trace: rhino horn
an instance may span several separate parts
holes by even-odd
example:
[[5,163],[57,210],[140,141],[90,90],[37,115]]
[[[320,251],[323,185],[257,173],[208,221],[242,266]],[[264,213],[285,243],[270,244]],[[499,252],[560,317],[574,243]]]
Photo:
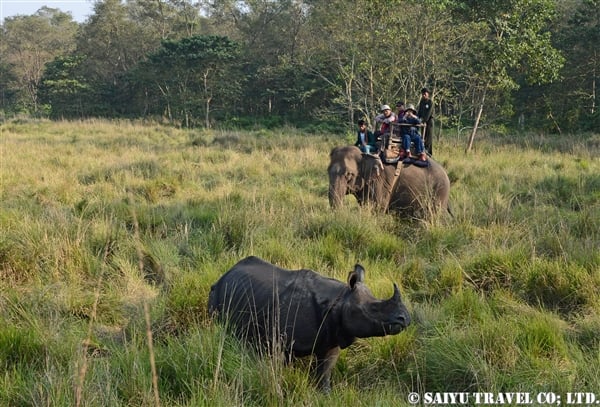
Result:
[[394,292],[392,297],[390,300],[390,301],[399,302],[401,301],[400,294],[398,287],[395,282],[394,285]]

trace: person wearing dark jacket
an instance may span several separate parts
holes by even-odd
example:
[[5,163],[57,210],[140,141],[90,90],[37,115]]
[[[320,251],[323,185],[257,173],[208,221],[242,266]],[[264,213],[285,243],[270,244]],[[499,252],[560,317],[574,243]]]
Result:
[[433,103],[429,91],[426,87],[421,90],[422,97],[418,105],[417,117],[418,116],[422,123],[426,125],[423,136],[424,140],[424,144],[425,148],[430,155],[433,155],[432,143],[434,126],[433,109]]
[[402,157],[412,158],[411,147],[411,143],[413,143],[415,148],[415,152],[419,160],[423,161],[427,161],[427,157],[424,149],[424,145],[421,137],[418,131],[417,126],[421,124],[420,120],[416,115],[416,111],[413,104],[409,104],[406,108],[404,117],[397,121],[401,124],[402,144],[403,152]]
[[355,146],[359,147],[362,152],[367,153],[373,153],[377,151],[376,139],[373,133],[368,129],[364,120],[359,120],[358,123],[359,129],[357,133],[357,139],[355,143]]
[[405,103],[401,101],[397,101],[399,102],[396,102],[396,106],[397,112],[396,111],[397,120],[398,120],[404,117],[405,111]]

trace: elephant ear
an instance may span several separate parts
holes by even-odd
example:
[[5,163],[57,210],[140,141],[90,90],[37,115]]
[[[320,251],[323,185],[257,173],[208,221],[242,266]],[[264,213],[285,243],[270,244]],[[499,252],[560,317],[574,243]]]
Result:
[[379,156],[376,156],[368,154],[363,154],[363,159],[360,164],[361,166],[361,173],[369,176],[373,176],[378,177],[383,169],[384,169],[383,164]]

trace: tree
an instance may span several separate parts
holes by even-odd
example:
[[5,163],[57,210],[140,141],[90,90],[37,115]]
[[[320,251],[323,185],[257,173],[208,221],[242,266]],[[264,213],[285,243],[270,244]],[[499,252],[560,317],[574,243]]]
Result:
[[435,101],[444,101],[447,105],[464,101],[458,67],[463,65],[477,31],[466,24],[456,24],[447,12],[450,2],[443,0],[429,0],[417,3],[404,0],[382,1],[363,0],[352,2],[337,0],[312,0],[310,31],[313,37],[308,56],[302,59],[310,64],[311,71],[328,84],[331,97],[327,99],[328,104],[320,108],[327,117],[343,115],[346,122],[352,127],[358,116],[368,119],[374,116],[382,103],[393,103],[397,100],[417,104],[421,88],[426,86],[435,88]]
[[88,94],[90,87],[81,71],[81,67],[84,57],[80,56],[59,56],[53,61],[47,63],[44,73],[41,79],[41,83],[38,91],[40,102],[47,104],[50,108],[50,116],[55,118],[62,117],[81,117],[93,114],[93,108],[84,102],[90,99]]
[[[4,62],[6,58],[2,57],[0,60],[0,109],[5,110],[16,110],[15,107],[17,103],[19,93],[17,88],[13,85],[18,82],[14,71],[10,65]],[[0,51],[0,55],[4,55],[4,53]],[[0,45],[2,42],[0,39]]]
[[257,115],[297,116],[295,118],[306,118],[306,113],[315,105],[310,105],[319,86],[303,71],[301,61],[304,56],[308,7],[304,0],[251,0],[242,2],[231,0],[213,0],[207,2],[206,11],[215,26],[242,44],[241,55],[246,83],[244,94],[245,111]]
[[125,5],[129,16],[143,31],[144,37],[152,42],[154,49],[159,44],[158,40],[182,38],[200,34],[206,22],[205,18],[201,16],[199,3],[191,0],[129,0]]
[[152,86],[153,90],[159,92],[162,99],[163,111],[171,119],[176,118],[181,120],[185,126],[190,127],[199,113],[203,113],[204,126],[211,127],[211,116],[214,105],[224,108],[231,105],[240,91],[240,76],[237,72],[238,68],[236,58],[239,53],[239,45],[226,37],[214,36],[194,36],[177,40],[164,40],[160,49],[148,56],[148,60],[141,63],[133,77],[138,86]]
[[12,101],[14,110],[34,113],[38,111],[38,91],[45,64],[58,56],[67,54],[73,50],[75,46],[74,38],[78,25],[72,19],[71,15],[52,8],[43,7],[31,16],[22,16],[10,17],[5,20],[0,37],[0,58],[3,62],[3,68],[12,79],[2,85],[6,87],[3,94],[12,94],[14,98]]
[[141,60],[145,58],[146,54],[160,47],[160,36],[146,21],[138,22],[135,18],[135,8],[118,0],[104,0],[94,3],[94,13],[82,27],[77,39],[77,47],[76,54],[84,56],[82,68],[90,86],[90,98],[86,103],[94,106],[97,115],[112,115],[126,113],[130,107],[129,95],[126,88],[125,75]]
[[469,78],[476,83],[479,90],[480,102],[473,129],[466,148],[467,152],[471,150],[484,108],[486,97],[489,92],[502,92],[517,88],[516,76],[523,74],[528,82],[539,84],[546,83],[556,80],[564,59],[551,43],[550,33],[546,30],[555,13],[554,0],[500,0],[493,2],[483,2],[475,0],[458,1],[454,10],[455,18],[460,18],[485,26],[488,35],[481,38],[473,49]]
[[554,91],[564,95],[553,108],[559,111],[563,121],[573,129],[600,130],[600,115],[598,107],[598,96],[600,84],[600,48],[596,45],[600,43],[600,0],[581,0],[573,8],[568,10],[571,14],[565,16],[566,24],[558,34],[557,45],[566,57],[566,63],[563,72],[564,77],[561,84]]
[[[162,114],[189,126],[199,123],[206,126],[229,115],[266,116],[299,124],[320,118],[336,126],[345,123],[353,126],[358,117],[372,118],[382,103],[392,104],[398,100],[417,104],[421,86],[432,87],[439,123],[474,124],[467,149],[471,149],[478,128],[488,123],[512,120],[514,108],[545,123],[559,116],[561,125],[598,127],[597,88],[599,57],[596,48],[589,45],[599,43],[599,0],[500,0],[492,2],[473,0],[355,0],[127,0],[101,0],[94,3],[94,14],[79,27],[73,51],[73,35],[78,28],[68,15],[61,21],[55,9],[44,9],[33,16],[7,19],[0,33],[0,102],[11,109],[34,113],[42,102],[49,104],[53,116]],[[61,26],[69,27],[68,35],[56,34]],[[557,49],[569,58],[561,72],[564,60]]]
[[351,125],[355,122],[356,115],[370,119],[382,103],[392,103],[398,98],[404,99],[409,71],[415,66],[418,56],[413,53],[415,49],[410,46],[410,32],[417,24],[420,7],[411,5],[402,0],[384,1],[361,0],[354,2],[338,0],[330,1],[312,1],[312,7],[310,28],[313,38],[310,56],[304,59],[310,63],[310,70],[328,84],[332,96],[329,105],[321,107],[327,116],[345,116],[345,120]]

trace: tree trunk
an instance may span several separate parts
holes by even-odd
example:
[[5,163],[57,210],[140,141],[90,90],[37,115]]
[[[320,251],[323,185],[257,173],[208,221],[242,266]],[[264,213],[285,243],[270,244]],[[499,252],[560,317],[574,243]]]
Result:
[[345,81],[345,94],[347,102],[348,116],[350,123],[351,129],[354,124],[354,107],[352,89],[353,91],[353,81],[355,73],[354,70],[354,55],[351,62],[351,70],[348,76]]
[[210,109],[211,97],[209,97],[206,99],[205,114],[205,125],[208,130],[211,126],[210,125]]
[[210,69],[208,69],[204,72],[203,77],[203,83],[204,89],[203,89],[205,97],[205,128],[209,129],[210,127],[210,105],[212,97],[211,96],[208,89],[208,76],[210,72]]
[[468,144],[466,149],[465,152],[468,153],[471,151],[473,143],[478,127],[484,106],[486,91],[484,91],[479,108],[472,132],[469,138]]
[[[596,78],[597,78],[596,65],[594,65],[593,73],[592,78],[593,78],[592,83],[592,101],[591,112],[592,116],[595,112],[596,106],[596,95],[597,91],[596,86],[597,85]],[[594,58],[594,60],[598,61],[598,58]],[[596,57],[597,53],[595,53]]]

